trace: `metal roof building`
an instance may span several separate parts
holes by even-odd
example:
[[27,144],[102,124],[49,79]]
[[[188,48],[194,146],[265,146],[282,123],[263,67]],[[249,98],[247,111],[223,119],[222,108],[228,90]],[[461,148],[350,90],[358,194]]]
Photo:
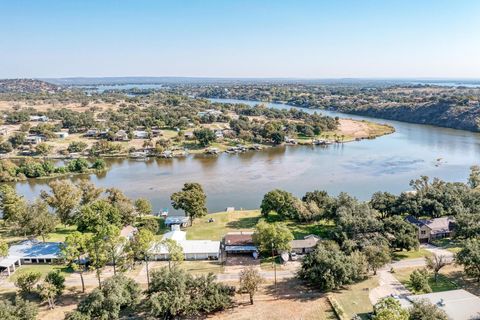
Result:
[[476,296],[465,290],[462,289],[458,290],[454,290],[418,295],[412,295],[398,299],[403,307],[410,307],[414,301],[425,299],[439,308],[444,310],[450,320],[463,320],[480,319],[480,297]]
[[[185,260],[207,260],[211,259],[215,260],[219,258],[220,254],[220,241],[202,240],[186,240],[186,232],[178,230],[174,230],[164,234],[163,239],[170,239],[174,240],[182,247],[185,258]],[[149,250],[152,260],[169,260],[169,253],[167,248],[162,242],[155,242]]]

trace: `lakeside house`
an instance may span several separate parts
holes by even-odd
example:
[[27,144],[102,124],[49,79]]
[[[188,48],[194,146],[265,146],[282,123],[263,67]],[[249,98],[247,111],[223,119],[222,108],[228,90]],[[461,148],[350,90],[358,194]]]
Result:
[[222,246],[224,251],[227,256],[233,254],[252,254],[256,255],[258,253],[258,249],[255,245],[253,241],[253,232],[230,232],[225,235],[222,242]]
[[428,243],[433,240],[438,239],[449,237],[453,235],[455,222],[454,218],[450,217],[444,217],[429,219],[418,219],[413,216],[408,216],[404,219],[408,222],[417,227],[418,231],[418,238],[421,243]]
[[425,299],[445,312],[450,320],[463,320],[480,319],[480,297],[477,296],[463,289],[453,290],[417,295],[413,295],[397,298],[402,306],[402,307],[407,308],[411,307],[414,301]]
[[38,264],[57,263],[61,258],[61,242],[40,242],[37,240],[26,240],[14,245],[10,246],[8,253],[8,256],[0,260],[0,266],[2,274],[6,272],[8,276],[16,270],[16,268],[24,264]]
[[[162,240],[169,239],[176,241],[182,248],[185,260],[218,260],[220,256],[220,241],[204,240],[186,240],[186,232],[180,230],[179,225],[174,225],[171,231],[163,235]],[[169,254],[167,246],[162,242],[157,242],[153,244],[149,250],[150,256],[152,260],[169,260]]]

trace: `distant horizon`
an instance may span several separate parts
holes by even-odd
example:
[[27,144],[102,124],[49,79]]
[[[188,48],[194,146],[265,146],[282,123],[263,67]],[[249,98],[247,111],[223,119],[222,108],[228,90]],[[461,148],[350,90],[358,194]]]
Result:
[[409,80],[430,81],[480,81],[480,77],[262,77],[246,76],[242,77],[230,76],[154,76],[131,76],[127,75],[125,76],[73,76],[51,77],[8,77],[0,78],[0,80],[31,79],[37,80],[60,79],[216,79],[237,80],[235,79],[244,80],[373,80],[377,81],[386,80],[404,80],[411,81]]

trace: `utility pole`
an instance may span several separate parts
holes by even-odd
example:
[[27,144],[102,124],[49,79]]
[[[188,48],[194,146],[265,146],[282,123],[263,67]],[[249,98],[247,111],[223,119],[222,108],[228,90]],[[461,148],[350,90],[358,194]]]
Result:
[[277,295],[277,288],[276,271],[276,264],[274,252],[274,244],[272,241],[272,259],[274,270],[274,284],[275,298]]

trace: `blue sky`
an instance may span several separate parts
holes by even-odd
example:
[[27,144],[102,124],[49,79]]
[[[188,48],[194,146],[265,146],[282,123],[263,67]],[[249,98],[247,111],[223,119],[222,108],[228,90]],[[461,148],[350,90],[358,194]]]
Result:
[[406,77],[439,78],[480,78],[480,0],[334,0],[326,1],[254,0],[80,0],[0,0],[0,78],[27,77],[116,76],[167,76],[328,78],[351,77],[386,78]]

